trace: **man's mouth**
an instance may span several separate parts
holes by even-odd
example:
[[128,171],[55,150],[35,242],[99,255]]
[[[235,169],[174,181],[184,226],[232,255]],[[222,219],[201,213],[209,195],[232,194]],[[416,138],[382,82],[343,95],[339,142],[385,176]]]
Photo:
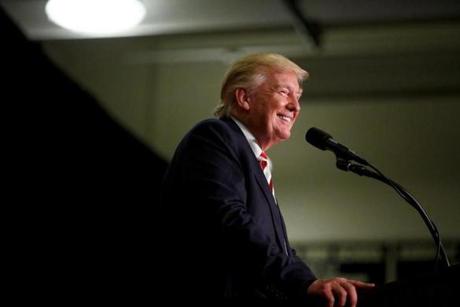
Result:
[[276,115],[283,121],[289,123],[291,123],[293,119],[291,116],[289,116],[285,115],[281,114]]

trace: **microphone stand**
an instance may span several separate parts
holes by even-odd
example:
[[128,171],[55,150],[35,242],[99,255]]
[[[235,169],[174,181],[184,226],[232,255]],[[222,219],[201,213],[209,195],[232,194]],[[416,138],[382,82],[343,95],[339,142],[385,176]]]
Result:
[[[439,232],[435,224],[428,215],[427,213],[417,200],[407,191],[400,185],[382,174],[377,168],[368,163],[367,164],[372,170],[369,169],[365,166],[337,156],[336,166],[341,170],[346,171],[350,171],[358,175],[372,178],[382,182],[390,186],[419,213],[428,229],[436,245],[437,249],[435,261],[435,270],[438,271],[440,264],[442,269],[449,268],[450,264],[447,254],[441,240]],[[439,263],[440,259],[442,263]]]

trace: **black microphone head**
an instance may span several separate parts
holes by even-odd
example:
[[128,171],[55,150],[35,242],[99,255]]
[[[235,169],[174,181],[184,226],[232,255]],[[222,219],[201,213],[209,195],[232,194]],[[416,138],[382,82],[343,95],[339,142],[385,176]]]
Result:
[[332,138],[331,135],[330,135],[323,131],[317,128],[313,127],[307,131],[305,138],[307,142],[316,147],[322,150],[326,150],[327,148],[326,144],[328,140]]

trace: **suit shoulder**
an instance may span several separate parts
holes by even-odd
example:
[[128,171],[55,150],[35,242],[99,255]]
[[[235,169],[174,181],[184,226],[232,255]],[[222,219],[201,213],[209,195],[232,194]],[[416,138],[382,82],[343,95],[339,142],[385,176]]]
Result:
[[240,129],[234,121],[228,118],[221,119],[211,118],[202,121],[196,124],[184,137],[179,144],[178,149],[179,151],[192,149],[199,150],[204,150],[204,148],[213,148],[213,150],[223,150],[227,152],[232,152],[237,156],[245,147],[247,141]]
[[233,138],[236,131],[234,125],[239,129],[231,120],[224,120],[215,118],[211,118],[202,121],[198,123],[190,130],[189,135],[200,135],[209,137],[216,136],[222,137],[225,139]]
[[214,128],[219,129],[228,129],[229,127],[229,121],[227,120],[225,121],[221,119],[215,118],[208,118],[197,123],[192,129],[192,130],[199,129],[206,129],[214,127]]

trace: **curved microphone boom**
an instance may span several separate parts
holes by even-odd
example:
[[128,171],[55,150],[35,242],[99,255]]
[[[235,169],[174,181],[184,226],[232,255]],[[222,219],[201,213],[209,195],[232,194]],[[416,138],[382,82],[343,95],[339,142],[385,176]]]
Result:
[[439,232],[434,222],[428,215],[424,209],[416,199],[400,185],[387,177],[374,166],[354,153],[345,146],[337,142],[327,133],[317,128],[312,127],[307,132],[305,137],[307,142],[316,147],[322,150],[331,150],[336,156],[337,160],[336,167],[344,171],[350,171],[361,176],[369,177],[380,181],[390,186],[405,200],[414,208],[418,211],[429,231],[437,247],[435,259],[435,268],[438,269],[439,260],[444,269],[450,266],[449,259],[441,240]]

